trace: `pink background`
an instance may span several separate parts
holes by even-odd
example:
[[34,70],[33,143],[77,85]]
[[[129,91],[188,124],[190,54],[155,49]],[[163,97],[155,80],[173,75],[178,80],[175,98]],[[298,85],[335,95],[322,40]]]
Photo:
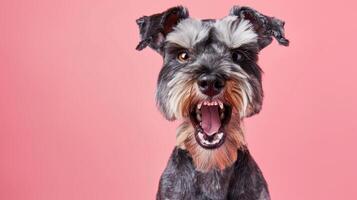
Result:
[[138,52],[134,50],[139,39],[135,19],[145,14],[153,14],[178,4],[187,5],[192,16],[200,18],[217,18],[225,16],[234,4],[249,5],[268,15],[274,15],[286,21],[286,35],[292,42],[289,48],[279,46],[275,42],[261,53],[260,64],[265,72],[263,83],[266,95],[262,112],[246,121],[247,138],[250,149],[262,169],[269,184],[273,200],[356,199],[357,165],[357,119],[357,88],[355,56],[357,19],[356,4],[352,1],[290,1],[282,0],[258,1],[188,1],[176,2],[164,0],[158,1],[131,1],[107,0],[95,1],[73,0],[62,1],[32,0],[2,0],[0,4],[0,200],[77,200],[154,199],[160,175],[175,143],[175,127],[179,124],[165,121],[155,107],[154,94],[157,77],[162,61],[159,55],[149,50]]

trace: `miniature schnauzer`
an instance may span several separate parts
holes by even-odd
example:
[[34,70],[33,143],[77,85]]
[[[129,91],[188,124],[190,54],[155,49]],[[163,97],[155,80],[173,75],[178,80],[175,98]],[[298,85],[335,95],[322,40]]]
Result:
[[258,113],[261,109],[263,97],[262,82],[262,71],[257,62],[259,52],[271,43],[274,37],[281,45],[288,46],[289,42],[284,35],[284,22],[276,18],[267,16],[251,8],[234,6],[228,16],[218,20],[212,19],[197,20],[189,17],[188,9],[178,6],[157,14],[142,17],[137,20],[140,32],[141,40],[136,49],[141,50],[148,46],[163,56],[163,66],[159,74],[156,97],[158,108],[168,120],[183,120],[177,131],[177,144],[161,177],[156,199],[161,200],[222,200],[226,199],[253,200],[270,200],[267,184],[261,171],[247,149],[242,128],[243,119]]

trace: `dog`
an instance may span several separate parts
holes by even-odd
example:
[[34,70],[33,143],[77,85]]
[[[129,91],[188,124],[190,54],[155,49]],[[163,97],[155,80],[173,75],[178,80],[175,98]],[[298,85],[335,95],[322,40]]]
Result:
[[263,100],[262,77],[262,69],[257,65],[258,53],[272,42],[274,37],[280,45],[288,46],[290,41],[285,38],[284,29],[284,22],[276,18],[267,16],[249,7],[234,6],[226,17],[217,20],[213,19],[198,20],[190,17],[187,9],[181,6],[177,6],[160,13],[142,17],[137,19],[141,40],[135,49],[141,50],[148,46],[160,54],[163,58],[163,66],[158,77],[156,98],[158,107],[162,114],[169,120],[181,120],[182,124],[177,128],[176,145],[160,180],[156,200],[222,200],[226,199],[253,200],[270,200],[267,184],[261,171],[249,152],[244,137],[242,125],[244,119],[260,112]]

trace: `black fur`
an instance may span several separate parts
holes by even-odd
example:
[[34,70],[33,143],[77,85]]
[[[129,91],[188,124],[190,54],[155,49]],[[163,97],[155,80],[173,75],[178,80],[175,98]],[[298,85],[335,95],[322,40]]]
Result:
[[[281,45],[288,46],[289,42],[284,36],[284,21],[264,15],[251,8],[235,6],[231,9],[230,14],[238,17],[227,17],[234,20],[227,31],[237,28],[242,19],[247,19],[250,23],[249,31],[253,32],[254,39],[237,47],[232,47],[226,42],[221,40],[222,35],[218,34],[217,28],[212,25],[217,21],[213,19],[200,20],[203,25],[196,29],[203,30],[208,26],[209,30],[202,36],[196,35],[194,39],[201,38],[195,44],[189,47],[185,47],[165,39],[178,32],[182,36],[190,35],[193,31],[189,27],[190,32],[185,31],[177,32],[175,26],[179,27],[182,20],[181,25],[190,20],[188,10],[181,6],[168,9],[164,12],[139,18],[137,22],[140,32],[141,40],[136,49],[141,50],[148,46],[162,55],[164,63],[159,75],[157,90],[157,103],[160,110],[168,120],[174,120],[179,116],[176,105],[170,103],[178,101],[172,98],[172,93],[181,95],[183,86],[179,87],[180,82],[189,82],[197,84],[197,79],[203,74],[213,74],[223,78],[227,81],[232,81],[245,92],[249,94],[245,110],[241,116],[236,114],[232,120],[238,124],[244,117],[248,117],[258,113],[261,109],[263,100],[262,77],[262,71],[258,64],[258,53],[272,42],[274,37]],[[175,147],[165,170],[161,177],[157,196],[157,200],[231,200],[235,199],[242,200],[270,200],[267,184],[259,168],[246,147],[238,149],[238,159],[223,170],[214,169],[207,172],[196,170],[192,157],[188,151]],[[180,62],[177,56],[182,50],[190,54],[190,60],[186,62]],[[234,58],[234,52],[242,56],[237,62]],[[237,73],[245,78],[237,78]],[[233,152],[235,152],[235,146],[233,146]],[[180,116],[187,119],[187,116]]]
[[274,37],[281,45],[288,46],[290,41],[285,38],[284,28],[285,22],[279,19],[272,17],[267,16],[251,8],[247,7],[234,6],[231,10],[230,14],[233,15],[250,20],[254,26],[255,29],[259,36],[260,37],[258,41],[261,50],[267,46],[271,43],[273,39],[271,38]]
[[162,52],[163,39],[172,29],[180,20],[187,18],[189,14],[187,10],[181,6],[177,6],[179,7],[174,7],[167,10],[161,13],[149,16],[144,16],[136,20],[139,27],[140,33],[142,39],[135,49],[141,50],[148,46],[148,45],[155,50],[160,53]]
[[191,158],[187,151],[175,147],[166,168],[161,177],[159,185],[159,189],[157,195],[157,200],[164,200],[168,199],[173,200],[251,200],[270,200],[267,184],[263,176],[261,171],[247,149],[239,150],[238,153],[238,158],[234,165],[222,171],[215,170],[210,172],[204,173],[196,171]]

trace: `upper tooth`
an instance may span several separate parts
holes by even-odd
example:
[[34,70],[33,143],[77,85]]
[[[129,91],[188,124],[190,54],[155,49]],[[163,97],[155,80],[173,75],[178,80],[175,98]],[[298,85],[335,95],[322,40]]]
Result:
[[201,109],[202,105],[202,102],[200,102],[197,106],[198,109]]
[[223,109],[223,103],[220,101],[218,102],[221,109]]

